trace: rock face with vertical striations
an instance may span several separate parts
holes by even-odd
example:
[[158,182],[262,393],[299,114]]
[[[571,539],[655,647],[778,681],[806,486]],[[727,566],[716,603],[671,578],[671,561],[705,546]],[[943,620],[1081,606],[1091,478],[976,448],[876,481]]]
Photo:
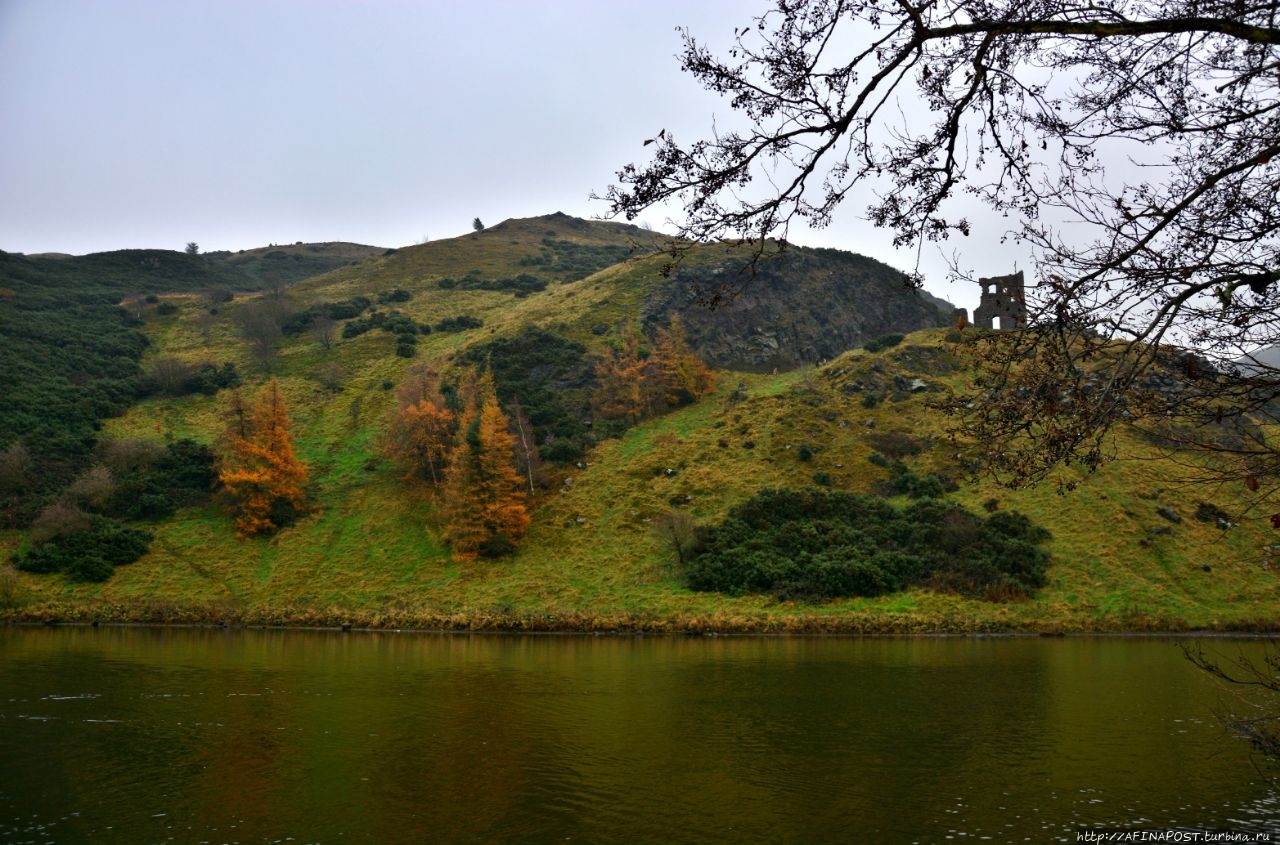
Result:
[[[761,261],[751,273],[740,258],[727,259],[717,263],[685,264],[674,270],[668,283],[651,292],[641,311],[646,325],[664,324],[672,311],[680,314],[692,345],[704,360],[717,367],[753,371],[790,368],[827,359],[878,337],[948,324],[952,306],[915,288],[905,274],[871,258],[838,250],[790,247],[780,255]],[[713,306],[706,304],[709,298],[723,300]]]

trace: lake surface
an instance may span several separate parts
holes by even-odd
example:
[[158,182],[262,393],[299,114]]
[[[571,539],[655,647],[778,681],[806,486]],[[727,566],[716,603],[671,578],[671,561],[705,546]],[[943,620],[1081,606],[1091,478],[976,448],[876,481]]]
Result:
[[[0,629],[0,843],[515,843],[791,843],[976,841],[1023,842],[1074,841],[1077,828],[1092,826],[1280,827],[1278,788],[1256,772],[1245,744],[1226,736],[1211,712],[1226,697],[1165,639],[832,639],[531,637],[123,628]],[[1262,654],[1259,642],[1212,640],[1207,645],[1223,654]]]

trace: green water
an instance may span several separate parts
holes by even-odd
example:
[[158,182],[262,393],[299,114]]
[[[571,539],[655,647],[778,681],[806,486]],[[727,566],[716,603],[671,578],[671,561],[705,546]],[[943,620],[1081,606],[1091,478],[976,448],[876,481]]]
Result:
[[[0,843],[509,843],[793,843],[990,841],[1017,842],[1075,841],[1076,829],[1089,826],[1278,827],[1280,792],[1254,769],[1246,746],[1224,735],[1211,712],[1225,697],[1165,639],[824,639],[525,637],[156,629],[0,629]],[[1261,653],[1260,642],[1214,641],[1210,646],[1226,654]]]

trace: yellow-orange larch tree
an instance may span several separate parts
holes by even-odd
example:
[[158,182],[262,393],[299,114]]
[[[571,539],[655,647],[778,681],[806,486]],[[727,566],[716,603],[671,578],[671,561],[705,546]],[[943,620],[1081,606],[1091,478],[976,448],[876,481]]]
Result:
[[690,346],[679,314],[671,313],[669,326],[656,332],[651,354],[648,360],[647,377],[658,404],[673,407],[691,403],[715,389],[715,375],[703,362]]
[[466,409],[460,422],[452,456],[445,474],[444,506],[447,523],[445,533],[455,560],[475,559],[481,553],[494,556],[511,551],[530,523],[520,476],[513,463],[514,440],[509,431],[509,419],[498,404],[492,375],[486,372],[476,378],[468,390]]
[[388,455],[406,469],[405,480],[420,479],[435,485],[441,484],[456,430],[457,418],[443,397],[438,374],[429,368],[415,367],[408,375],[398,391],[399,409],[391,419],[385,441],[385,449]]
[[633,324],[622,333],[621,346],[610,351],[598,362],[595,369],[596,385],[592,401],[601,415],[611,419],[626,419],[633,424],[649,414],[650,393],[645,384],[646,359],[641,355],[641,337]]
[[658,329],[646,356],[641,348],[643,337],[632,324],[622,334],[620,346],[610,351],[596,366],[596,386],[592,400],[600,414],[609,419],[628,419],[631,424],[664,410],[693,402],[714,389],[715,377],[690,346],[679,316],[673,313],[668,328]]
[[[248,415],[233,406],[233,424],[227,435],[228,446],[221,462],[219,478],[229,497],[238,535],[242,537],[275,531],[303,510],[308,472],[306,465],[297,458],[293,447],[290,422],[277,380],[273,377],[258,395]],[[237,395],[232,403],[240,404]]]
[[387,452],[406,468],[406,479],[419,478],[434,485],[440,483],[451,450],[456,419],[453,413],[441,403],[424,398],[413,404],[401,408],[394,418],[388,435]]

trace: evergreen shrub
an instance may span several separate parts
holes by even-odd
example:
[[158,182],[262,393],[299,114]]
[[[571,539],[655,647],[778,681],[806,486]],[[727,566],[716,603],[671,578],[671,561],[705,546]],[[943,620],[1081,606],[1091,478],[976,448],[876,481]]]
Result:
[[731,510],[719,525],[699,527],[695,551],[684,568],[685,583],[694,590],[723,592],[731,595],[770,594],[783,599],[824,599],[885,594],[916,586],[993,599],[1025,596],[1044,585],[1049,554],[1040,546],[1050,535],[1017,513],[1001,512],[984,519],[952,503],[930,498],[899,508],[876,496],[818,490],[803,491],[766,489]]
[[117,520],[92,514],[87,529],[58,535],[38,545],[19,552],[12,558],[16,568],[33,573],[64,573],[73,581],[101,582],[110,578],[115,566],[131,563],[146,553],[152,537],[148,532],[127,525]]

